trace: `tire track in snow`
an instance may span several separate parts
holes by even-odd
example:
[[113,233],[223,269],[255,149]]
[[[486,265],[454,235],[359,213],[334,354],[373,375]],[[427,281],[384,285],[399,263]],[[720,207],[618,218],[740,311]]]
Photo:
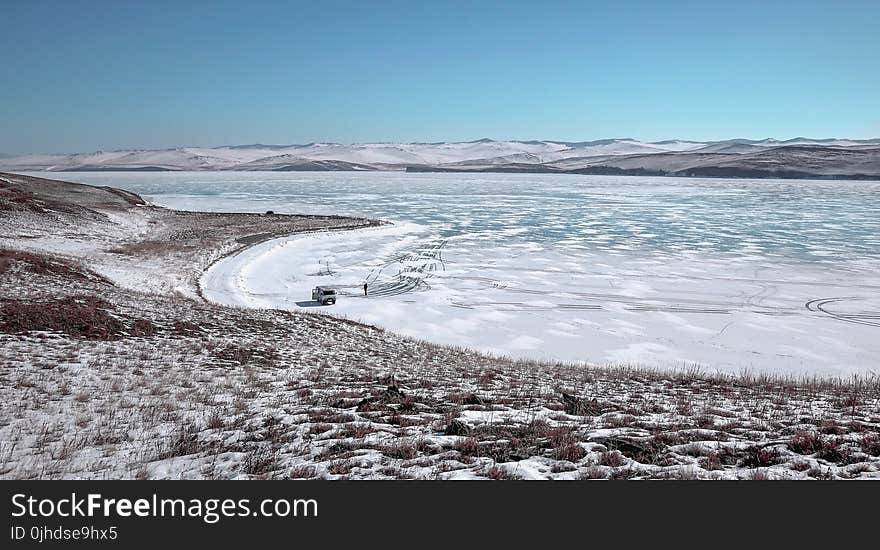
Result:
[[[870,311],[856,312],[847,314],[831,311],[826,307],[830,304],[842,302],[863,300],[866,298],[858,297],[835,297],[831,298],[814,299],[805,303],[805,307],[810,311],[821,313],[826,315],[832,318],[846,322],[869,326],[880,327],[880,312]],[[873,320],[878,318],[878,322]]]

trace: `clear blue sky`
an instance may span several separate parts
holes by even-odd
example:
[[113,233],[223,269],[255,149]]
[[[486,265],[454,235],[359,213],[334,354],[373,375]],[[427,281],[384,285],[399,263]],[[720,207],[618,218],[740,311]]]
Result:
[[52,2],[9,0],[0,5],[0,69],[0,153],[67,152],[117,148],[264,143],[467,140],[480,138],[585,140],[612,137],[714,139],[737,137],[880,137],[880,1],[760,1],[456,2],[452,1],[266,2]]

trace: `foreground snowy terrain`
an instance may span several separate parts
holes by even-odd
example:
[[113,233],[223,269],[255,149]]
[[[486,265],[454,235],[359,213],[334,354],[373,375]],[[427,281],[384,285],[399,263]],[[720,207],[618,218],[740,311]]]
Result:
[[696,370],[571,365],[512,360],[434,344],[327,315],[221,306],[197,297],[198,276],[216,260],[274,236],[376,227],[376,221],[345,217],[183,212],[154,207],[129,192],[0,173],[0,220],[7,231],[0,235],[0,478],[27,479],[88,478],[427,479],[866,479],[880,476],[880,378],[875,375],[829,378],[750,374],[722,375]]
[[[189,174],[77,174],[80,181],[116,185],[142,193],[156,202],[176,208],[355,214],[394,220],[394,226],[342,234],[284,237],[255,246],[214,265],[201,281],[205,297],[223,304],[308,310],[339,315],[432,341],[522,358],[632,364],[677,368],[695,365],[711,370],[838,375],[876,372],[880,323],[880,220],[880,184],[868,182],[796,182],[525,175],[306,174]],[[320,284],[337,287],[342,295],[336,306],[320,307],[310,301],[310,288]],[[369,297],[361,295],[364,281],[370,286]]]

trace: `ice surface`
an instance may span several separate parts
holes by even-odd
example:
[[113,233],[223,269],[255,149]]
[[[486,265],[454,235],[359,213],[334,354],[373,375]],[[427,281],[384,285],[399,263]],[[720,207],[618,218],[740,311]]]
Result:
[[[724,180],[504,174],[305,173],[77,173],[76,181],[127,188],[165,206],[195,210],[262,211],[349,214],[392,220],[395,225],[376,229],[283,238],[260,244],[215,265],[202,279],[206,297],[227,304],[298,309],[342,315],[420,338],[514,356],[568,361],[635,363],[672,368],[698,364],[709,370],[834,374],[877,372],[880,322],[880,182]],[[337,287],[341,294],[336,306],[320,307],[310,301],[310,289],[319,284]],[[363,282],[369,284],[369,296],[363,297]]]

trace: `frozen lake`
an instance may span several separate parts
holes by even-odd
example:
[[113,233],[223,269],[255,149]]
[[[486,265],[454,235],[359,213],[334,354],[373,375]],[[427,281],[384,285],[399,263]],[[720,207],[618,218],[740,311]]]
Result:
[[[384,172],[271,173],[225,172],[54,174],[47,177],[125,188],[167,207],[196,210],[353,214],[393,221],[393,226],[355,232],[293,237],[266,242],[218,264],[202,279],[206,296],[221,303],[335,313],[435,342],[459,345],[511,356],[599,363],[635,363],[674,368],[697,364],[708,370],[838,374],[880,372],[880,186],[879,182],[692,179],[521,174],[415,174]],[[310,288],[318,284],[335,286],[342,295],[337,305],[320,309],[310,302]],[[362,283],[369,283],[369,296],[363,297]]]

